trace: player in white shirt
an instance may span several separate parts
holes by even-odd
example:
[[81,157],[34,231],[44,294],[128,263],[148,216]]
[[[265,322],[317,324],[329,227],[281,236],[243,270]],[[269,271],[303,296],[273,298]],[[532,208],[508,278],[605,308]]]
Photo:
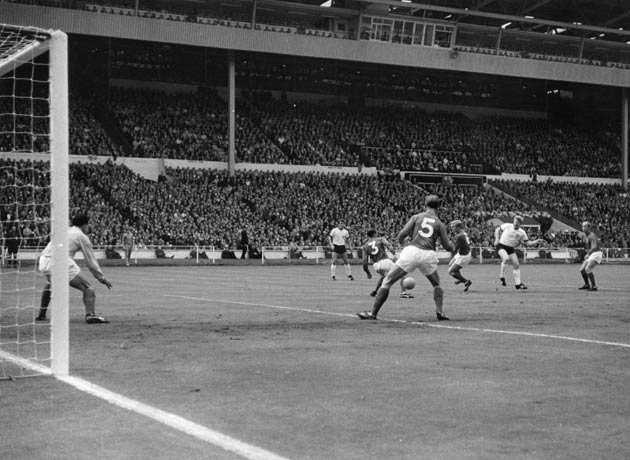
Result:
[[[82,291],[85,310],[85,319],[88,324],[109,323],[105,318],[95,314],[95,290],[83,276],[79,267],[74,260],[75,254],[81,250],[89,269],[98,281],[111,289],[112,285],[105,277],[99,265],[93,250],[91,242],[87,236],[89,217],[83,214],[75,216],[72,220],[72,225],[68,231],[69,271],[69,283],[71,287]],[[48,282],[42,293],[40,311],[37,320],[46,320],[47,309],[51,298],[51,278],[53,247],[51,241],[43,251],[39,259],[39,271],[45,275]]]
[[515,288],[524,290],[528,288],[521,281],[520,265],[515,250],[521,243],[529,246],[531,245],[538,244],[541,240],[528,241],[528,237],[526,232],[521,227],[524,218],[518,215],[514,217],[513,223],[505,223],[497,227],[495,231],[495,244],[497,252],[501,259],[500,280],[503,286],[506,286],[505,273],[506,266],[509,262],[513,267],[513,272],[515,284]]
[[349,238],[349,234],[348,230],[344,228],[344,223],[340,222],[336,228],[332,229],[328,237],[331,250],[332,250],[332,257],[331,268],[330,266],[332,280],[336,280],[336,264],[338,260],[342,261],[346,268],[346,273],[348,278],[353,281],[354,279],[351,273],[351,268],[347,256],[347,250],[346,246]]

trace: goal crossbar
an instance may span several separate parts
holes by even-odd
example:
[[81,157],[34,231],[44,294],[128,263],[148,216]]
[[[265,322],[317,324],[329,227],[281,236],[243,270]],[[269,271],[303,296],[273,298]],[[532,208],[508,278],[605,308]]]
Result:
[[[48,44],[51,36],[58,32],[46,32],[35,29],[26,29],[8,25],[0,24],[0,77],[14,69],[15,62],[24,59],[34,59],[49,50]],[[16,44],[16,37],[20,37]]]

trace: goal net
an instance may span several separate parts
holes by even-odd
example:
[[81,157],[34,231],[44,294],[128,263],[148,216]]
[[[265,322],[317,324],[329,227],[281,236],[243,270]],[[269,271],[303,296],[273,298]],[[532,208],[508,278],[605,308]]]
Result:
[[[0,380],[46,374],[68,374],[68,259],[67,242],[68,216],[68,116],[67,37],[64,33],[33,28],[0,24],[0,299]],[[52,297],[47,321],[36,321],[40,300],[46,280],[37,270],[37,256],[50,240],[55,246],[51,279]]]

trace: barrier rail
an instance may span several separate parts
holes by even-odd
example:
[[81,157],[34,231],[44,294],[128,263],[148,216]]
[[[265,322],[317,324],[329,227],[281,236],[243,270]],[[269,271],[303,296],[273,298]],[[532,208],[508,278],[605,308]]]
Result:
[[[237,248],[224,249],[213,246],[162,246],[163,256],[158,258],[157,246],[141,247],[135,246],[131,258],[134,264],[141,260],[169,259],[178,260],[188,260],[197,264],[215,264],[219,261],[241,259],[242,250]],[[290,263],[302,260],[321,263],[332,258],[332,252],[328,246],[307,246],[291,249],[287,246],[266,246],[254,251],[247,252],[244,259],[255,260],[260,260],[261,265],[271,261],[277,262],[284,261]],[[563,261],[568,263],[580,261],[586,251],[579,248],[529,248],[525,250],[517,249],[517,253],[522,263],[546,261],[553,262]],[[493,247],[472,247],[473,263],[483,264],[495,262],[500,260]],[[603,263],[609,263],[615,261],[630,261],[630,251],[626,248],[603,248]],[[122,248],[116,247],[94,247],[95,253],[98,260],[124,260],[124,252]],[[20,247],[16,258],[21,261],[35,261],[43,247]],[[350,248],[347,255],[353,264],[362,263],[363,254],[361,248]],[[448,251],[438,250],[438,257],[442,263],[450,260],[451,255]],[[3,246],[0,255],[2,266],[6,266],[7,256],[7,249]],[[83,255],[79,251],[76,260],[83,260]],[[401,248],[396,248],[398,254]]]

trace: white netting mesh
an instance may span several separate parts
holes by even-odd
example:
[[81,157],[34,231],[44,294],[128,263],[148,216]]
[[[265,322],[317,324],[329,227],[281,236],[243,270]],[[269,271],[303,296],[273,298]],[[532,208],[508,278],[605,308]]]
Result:
[[[50,98],[49,53],[45,51],[45,43],[51,34],[30,28],[0,25],[0,235],[2,246],[0,269],[0,379],[36,375],[38,366],[50,367],[50,323],[35,321],[44,281],[36,271],[36,257],[50,237],[50,163],[48,159],[50,152]],[[25,360],[36,366],[24,366]]]

